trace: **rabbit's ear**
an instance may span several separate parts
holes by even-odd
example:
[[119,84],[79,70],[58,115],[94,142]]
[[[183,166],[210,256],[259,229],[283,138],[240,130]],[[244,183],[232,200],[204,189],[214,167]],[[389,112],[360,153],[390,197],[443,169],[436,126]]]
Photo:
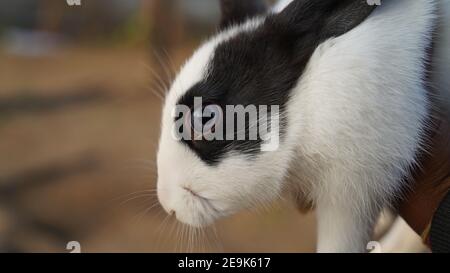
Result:
[[220,24],[220,28],[222,29],[234,24],[238,24],[243,22],[247,19],[267,12],[267,5],[265,0],[220,0],[220,3],[222,15]]
[[284,34],[292,38],[296,38],[301,39],[306,37],[314,39],[315,44],[319,43],[329,38],[339,36],[353,29],[365,20],[372,12],[376,7],[376,5],[369,5],[368,0],[295,0],[279,13],[268,18],[270,22],[275,28],[277,33]]

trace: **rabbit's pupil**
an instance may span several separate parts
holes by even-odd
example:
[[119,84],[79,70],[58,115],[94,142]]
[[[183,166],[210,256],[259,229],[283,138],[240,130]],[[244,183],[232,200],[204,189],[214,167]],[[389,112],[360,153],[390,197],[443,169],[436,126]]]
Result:
[[219,111],[218,106],[209,105],[195,110],[194,110],[191,116],[191,128],[197,132],[199,133],[203,133],[214,132],[215,126],[219,119]]

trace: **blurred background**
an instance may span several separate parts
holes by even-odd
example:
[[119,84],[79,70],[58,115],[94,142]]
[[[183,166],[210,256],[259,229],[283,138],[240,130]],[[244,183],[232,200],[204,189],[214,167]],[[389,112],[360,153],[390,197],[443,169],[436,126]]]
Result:
[[178,68],[200,42],[213,33],[220,17],[218,1],[205,0],[81,0],[81,6],[69,6],[65,0],[0,0],[0,252],[68,252],[65,247],[69,241],[79,241],[82,252],[171,252],[194,251],[259,252],[310,252],[315,250],[314,216],[301,214],[289,206],[276,205],[268,212],[245,212],[219,222],[214,229],[196,233],[196,238],[189,236],[186,229],[168,218],[157,204],[156,196],[150,190],[155,188],[155,150],[158,140],[163,89]]

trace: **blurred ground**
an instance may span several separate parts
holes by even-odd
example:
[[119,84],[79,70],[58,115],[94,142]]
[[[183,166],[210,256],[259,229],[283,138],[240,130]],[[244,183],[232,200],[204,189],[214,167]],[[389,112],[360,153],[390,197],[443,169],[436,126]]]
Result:
[[[217,224],[216,236],[212,231],[196,242],[188,238],[186,231],[165,220],[165,215],[158,206],[147,210],[157,199],[151,194],[127,194],[155,188],[155,152],[159,131],[161,101],[155,93],[157,80],[152,74],[164,75],[164,70],[150,48],[143,47],[114,47],[80,46],[65,48],[47,56],[20,56],[0,49],[0,252],[64,252],[68,241],[80,241],[82,252],[149,252],[200,251],[263,252],[314,252],[315,237],[313,216],[301,216],[297,211],[284,207],[259,214],[247,211]],[[163,63],[178,66],[191,51],[193,44],[176,47],[170,54],[170,59],[161,57]]]
[[81,1],[82,6],[68,6],[65,1],[43,0],[0,0],[0,252],[68,252],[65,247],[69,241],[79,241],[82,252],[171,252],[194,251],[257,252],[313,252],[315,248],[315,223],[313,215],[304,216],[288,205],[276,205],[268,212],[245,212],[219,222],[213,230],[188,232],[187,228],[169,219],[158,205],[154,191],[156,175],[155,156],[159,132],[162,97],[161,86],[192,52],[194,48],[214,31],[219,19],[218,1],[204,0],[111,0]]

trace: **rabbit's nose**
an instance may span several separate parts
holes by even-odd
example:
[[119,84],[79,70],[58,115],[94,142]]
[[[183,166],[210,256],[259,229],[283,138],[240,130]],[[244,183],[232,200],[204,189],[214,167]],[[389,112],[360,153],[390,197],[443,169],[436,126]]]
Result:
[[161,187],[158,187],[157,192],[158,201],[166,212],[170,215],[175,213],[175,211],[170,203],[171,203],[171,195],[169,190],[166,190]]
[[169,215],[176,218],[176,211],[174,210],[170,210],[168,213]]

